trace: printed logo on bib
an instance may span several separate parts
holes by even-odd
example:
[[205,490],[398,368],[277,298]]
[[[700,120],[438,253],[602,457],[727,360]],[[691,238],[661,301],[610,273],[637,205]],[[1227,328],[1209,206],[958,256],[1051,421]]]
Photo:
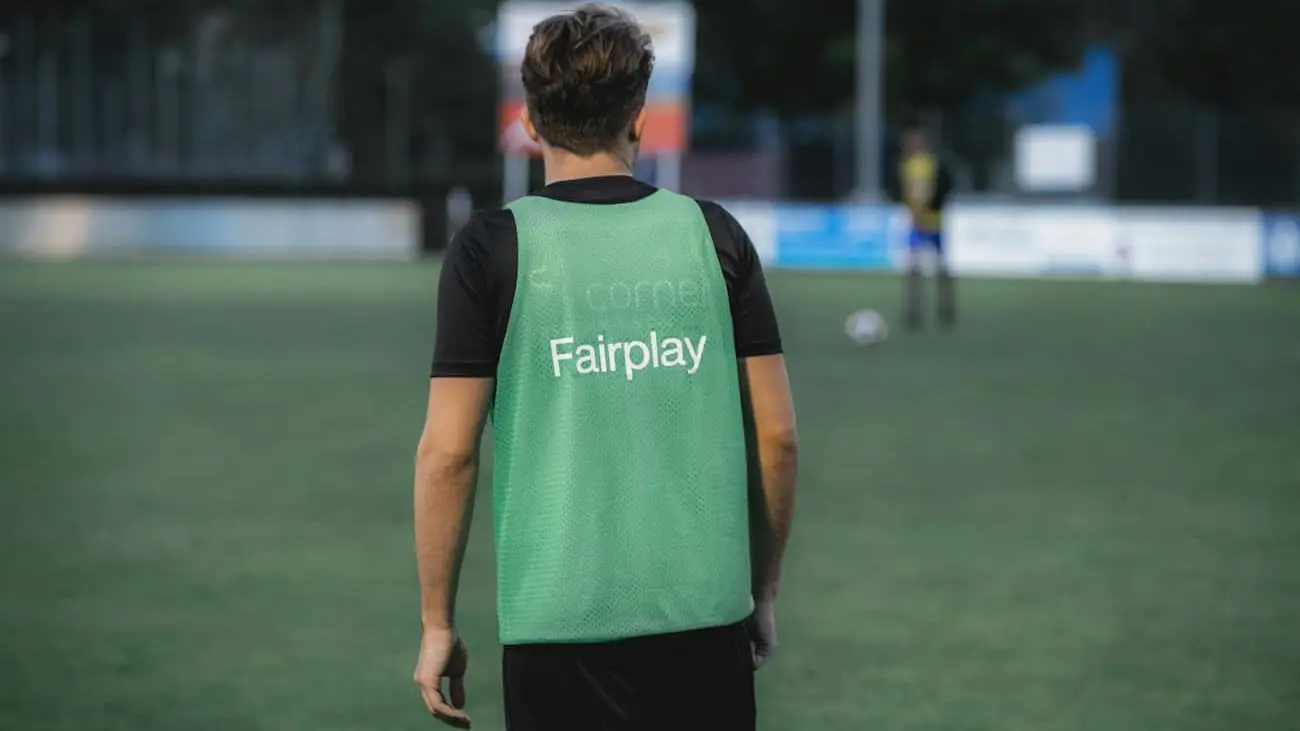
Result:
[[557,379],[569,374],[584,376],[606,374],[620,374],[632,382],[638,373],[647,369],[680,368],[688,375],[693,375],[699,370],[707,342],[707,336],[701,336],[697,339],[686,337],[661,337],[653,330],[646,340],[634,340],[622,342],[606,342],[603,335],[597,336],[595,343],[576,344],[575,337],[554,338],[549,344],[553,374]]
[[655,281],[645,280],[630,282],[619,281],[591,285],[582,290],[582,298],[590,309],[595,312],[657,310],[684,308],[694,309],[700,307],[703,301],[702,294],[705,285],[699,281],[687,279],[678,281],[661,280]]

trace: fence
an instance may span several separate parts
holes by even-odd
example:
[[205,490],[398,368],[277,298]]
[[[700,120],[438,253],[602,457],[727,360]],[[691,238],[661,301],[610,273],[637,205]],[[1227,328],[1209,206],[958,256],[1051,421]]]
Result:
[[[0,17],[0,179],[11,181],[125,181],[140,180],[328,183],[350,179],[354,163],[352,148],[345,140],[343,85],[345,20],[342,0],[315,0],[278,6],[274,14],[248,14],[226,9],[195,16],[178,6],[147,13],[76,12],[70,16],[51,14]],[[410,178],[413,132],[411,66],[400,57],[379,57],[365,69],[377,77],[358,80],[360,86],[377,87],[379,99],[363,101],[379,108],[378,120],[368,118],[380,138],[382,176],[370,183],[403,184]]]

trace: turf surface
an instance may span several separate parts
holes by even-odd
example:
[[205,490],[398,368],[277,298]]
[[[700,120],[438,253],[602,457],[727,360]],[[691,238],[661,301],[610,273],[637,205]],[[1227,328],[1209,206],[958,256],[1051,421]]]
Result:
[[[955,333],[896,334],[882,349],[859,351],[841,333],[844,314],[863,305],[894,311],[899,289],[891,279],[773,273],[801,420],[803,489],[780,613],[782,648],[760,679],[763,728],[838,731],[865,729],[1279,731],[1300,722],[1300,288],[963,281],[963,322]],[[147,264],[2,265],[0,278],[0,730],[331,730],[431,728],[409,679],[418,632],[410,517],[411,456],[423,411],[436,275],[434,267]],[[483,509],[468,557],[459,614],[471,648],[470,708],[479,729],[501,729],[489,521]]]

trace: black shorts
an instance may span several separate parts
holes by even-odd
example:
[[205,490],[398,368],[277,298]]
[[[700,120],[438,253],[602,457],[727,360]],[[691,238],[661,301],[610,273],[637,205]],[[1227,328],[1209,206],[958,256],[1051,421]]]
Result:
[[507,731],[754,731],[756,723],[753,658],[747,630],[743,623],[724,627],[592,644],[550,644],[506,646],[502,660]]

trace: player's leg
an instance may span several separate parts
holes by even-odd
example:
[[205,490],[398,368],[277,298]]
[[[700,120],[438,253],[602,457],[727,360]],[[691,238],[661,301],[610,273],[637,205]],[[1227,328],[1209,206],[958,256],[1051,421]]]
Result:
[[908,251],[903,286],[903,322],[908,329],[917,329],[922,325],[924,296],[923,287],[923,277],[921,265],[921,252],[925,245],[924,236],[913,227],[908,236]]
[[937,305],[939,323],[945,326],[951,326],[956,322],[956,303],[955,282],[948,264],[942,233],[937,231],[932,237],[933,248],[935,253]]

